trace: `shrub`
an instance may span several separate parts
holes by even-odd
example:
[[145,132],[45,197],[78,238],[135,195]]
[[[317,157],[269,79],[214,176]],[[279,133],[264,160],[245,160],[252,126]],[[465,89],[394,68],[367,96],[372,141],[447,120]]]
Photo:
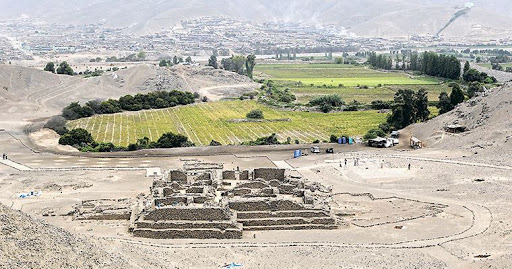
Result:
[[382,129],[378,128],[377,129],[373,129],[369,130],[367,134],[363,137],[365,141],[372,139],[374,139],[378,137],[382,137],[386,136],[386,134]]
[[210,146],[222,146],[222,144],[221,143],[214,140],[212,140],[210,144]]
[[242,145],[256,146],[259,145],[277,145],[281,144],[278,140],[276,134],[273,134],[267,137],[261,137],[253,141],[250,141],[242,143]]
[[91,135],[87,130],[80,128],[76,129],[74,129],[68,132],[62,136],[59,140],[59,144],[64,145],[79,146],[86,145],[90,145],[94,144],[94,140]]
[[338,141],[338,137],[335,135],[330,135],[330,140],[329,138],[330,143],[337,143]]
[[263,119],[264,117],[263,112],[261,110],[255,109],[257,110],[253,110],[248,113],[247,113],[246,117],[249,119]]
[[[332,95],[325,95],[316,97],[312,99],[309,103],[311,106],[318,106],[322,108],[322,106],[329,107],[327,106],[334,107],[341,107],[344,103],[340,95],[334,94]],[[320,110],[324,111],[324,108]]]
[[68,130],[66,126],[67,121],[64,117],[60,116],[52,116],[44,126],[44,128],[48,128],[53,130],[59,134],[59,135],[63,135],[68,132]]
[[390,109],[392,105],[392,102],[390,101],[374,100],[376,101],[372,101],[370,107],[373,109],[379,110],[382,109]]
[[188,140],[188,137],[185,136],[180,134],[175,134],[171,132],[167,132],[169,133],[164,133],[158,140],[155,145],[159,148],[170,148],[185,147],[190,145],[191,144]]

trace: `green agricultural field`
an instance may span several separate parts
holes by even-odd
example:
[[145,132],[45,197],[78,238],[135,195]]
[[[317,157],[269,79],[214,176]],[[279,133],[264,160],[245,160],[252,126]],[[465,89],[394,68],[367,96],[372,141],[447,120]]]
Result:
[[[69,128],[84,128],[90,131],[97,142],[111,142],[117,145],[126,146],[130,143],[134,143],[136,139],[146,136],[155,141],[164,133],[169,131],[185,135],[198,146],[209,145],[212,139],[220,142],[224,145],[235,144],[276,133],[281,141],[285,141],[289,136],[293,142],[296,138],[302,143],[309,143],[317,139],[327,140],[330,134],[363,135],[370,129],[376,127],[386,119],[387,115],[373,111],[347,112],[326,114],[313,112],[298,112],[277,110],[265,106],[253,101],[224,101],[226,102],[204,103],[158,110],[151,110],[96,116],[69,122]],[[235,121],[239,119],[244,119],[246,113],[254,109],[259,109],[263,111],[265,116],[265,122],[257,122]]]
[[451,90],[447,84],[440,84],[438,85],[391,85],[366,89],[362,89],[355,87],[334,87],[330,88],[316,87],[292,87],[294,86],[287,87],[296,95],[298,103],[307,103],[314,97],[319,95],[338,94],[347,102],[354,100],[363,103],[370,103],[375,100],[392,101],[395,94],[398,89],[411,89],[416,91],[423,87],[428,93],[428,97],[430,101],[437,101],[439,96],[442,91],[451,92]]
[[347,87],[352,87],[360,85],[366,85],[372,87],[380,85],[425,85],[440,84],[439,80],[435,78],[426,76],[412,76],[408,74],[397,72],[384,72],[373,70],[363,66],[328,64],[276,64],[272,65],[257,65],[255,70],[270,77],[275,81],[289,81],[300,82],[304,85],[309,85],[319,86],[323,85],[332,86],[337,86],[341,84]]

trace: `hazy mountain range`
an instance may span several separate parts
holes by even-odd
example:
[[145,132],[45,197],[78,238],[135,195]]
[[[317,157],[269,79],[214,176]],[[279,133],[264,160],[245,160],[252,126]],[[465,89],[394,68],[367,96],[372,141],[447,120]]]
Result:
[[314,24],[334,24],[348,29],[355,34],[364,36],[401,37],[416,35],[435,34],[447,24],[459,10],[466,10],[463,15],[456,18],[441,34],[448,37],[478,37],[491,38],[512,37],[512,0],[475,0],[470,2],[457,0],[325,0],[320,1],[306,0],[254,0],[250,1],[240,0],[96,0],[85,1],[71,0],[66,1],[54,0],[21,0],[14,2],[10,0],[0,0],[0,18],[5,19],[24,15],[39,18],[43,21],[76,24],[86,24],[101,21],[112,27],[129,27],[133,33],[142,34],[156,32],[173,26],[183,20],[205,16],[228,16],[243,20],[259,22],[283,20],[284,21],[301,21]]

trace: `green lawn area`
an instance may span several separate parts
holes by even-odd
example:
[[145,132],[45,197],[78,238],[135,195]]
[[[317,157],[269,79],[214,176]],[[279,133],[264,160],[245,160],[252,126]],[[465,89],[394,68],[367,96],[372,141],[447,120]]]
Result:
[[400,72],[385,72],[374,70],[363,66],[328,64],[276,64],[272,65],[256,65],[255,71],[265,74],[275,81],[289,81],[300,82],[304,85],[311,86],[312,83],[315,86],[327,85],[328,86],[337,86],[341,84],[347,87],[352,87],[360,85],[366,85],[372,87],[380,85],[426,85],[439,84],[440,80],[432,77],[424,76],[414,76]]
[[[130,143],[134,143],[136,139],[146,136],[155,141],[164,133],[169,131],[185,135],[198,146],[207,146],[213,139],[225,145],[239,143],[276,133],[281,141],[285,141],[289,137],[293,140],[297,139],[302,143],[309,143],[317,139],[326,140],[331,134],[357,136],[362,136],[370,129],[376,127],[386,119],[387,115],[373,111],[367,111],[332,113],[327,114],[314,112],[306,112],[286,111],[273,109],[253,101],[223,101],[225,102],[204,103],[158,110],[151,110],[104,115],[98,115],[69,122],[69,128],[84,128],[90,131],[97,142],[111,142],[117,145],[126,146]],[[261,109],[265,116],[265,122],[235,122],[234,119],[244,119],[246,113],[254,109]],[[285,121],[272,121],[270,120],[289,119]]]

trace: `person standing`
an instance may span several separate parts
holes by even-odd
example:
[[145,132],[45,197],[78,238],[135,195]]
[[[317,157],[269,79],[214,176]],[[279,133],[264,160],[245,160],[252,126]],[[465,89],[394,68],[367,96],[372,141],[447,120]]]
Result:
[[411,164],[409,162],[408,166],[408,170],[411,170]]

